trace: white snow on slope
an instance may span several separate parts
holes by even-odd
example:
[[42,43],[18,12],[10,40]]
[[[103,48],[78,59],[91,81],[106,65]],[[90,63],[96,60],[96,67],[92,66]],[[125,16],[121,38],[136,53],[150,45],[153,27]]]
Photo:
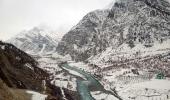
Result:
[[153,79],[153,80],[146,82],[137,83],[127,87],[128,88],[121,89],[123,90],[119,92],[119,95],[122,95],[123,98],[127,100],[133,100],[131,99],[135,98],[135,100],[169,100],[170,92],[169,93],[170,85],[170,81],[166,80],[161,80]]
[[4,44],[3,46],[0,46],[0,48],[4,50],[5,48]]
[[100,91],[94,91],[96,92],[91,92],[91,93],[95,99],[96,100],[119,100],[117,98],[112,95],[107,94],[103,93],[100,93]]
[[63,87],[60,87],[61,93],[62,91],[63,99],[66,100],[67,100],[66,95],[65,97],[64,90],[61,88]]
[[102,68],[106,66],[108,66],[106,62],[109,61],[119,61],[127,59],[134,59],[134,58],[150,56],[166,53],[170,51],[170,44],[169,46],[170,40],[167,40],[162,43],[158,43],[156,42],[153,46],[153,47],[148,48],[144,46],[141,44],[135,44],[137,45],[133,48],[131,48],[127,45],[129,44],[123,44],[117,48],[116,49],[111,47],[109,47],[103,52],[93,57],[89,58],[89,60],[90,62],[99,66],[102,66]]
[[37,92],[31,91],[26,91],[27,93],[32,95],[32,99],[30,100],[45,100],[47,96],[48,95],[41,94]]
[[160,80],[154,79],[152,80],[147,82],[143,82],[136,84],[133,85],[133,87],[138,88],[140,87],[145,88],[158,89],[169,89],[170,91],[170,81],[166,80]]
[[61,69],[58,65],[61,61],[62,63],[64,58],[64,61],[69,59],[68,56],[63,57],[63,56],[57,54],[59,53],[54,53],[50,55],[45,55],[40,57],[40,58],[37,57],[38,60],[37,60],[39,63],[39,67],[43,69],[48,72],[51,76],[49,77],[53,80],[50,82],[56,86],[69,89],[69,90],[76,91],[76,78],[73,76],[69,76],[71,75],[66,74],[66,72]]
[[43,46],[40,52],[38,53],[41,54],[42,54],[46,47],[46,44],[43,44]]

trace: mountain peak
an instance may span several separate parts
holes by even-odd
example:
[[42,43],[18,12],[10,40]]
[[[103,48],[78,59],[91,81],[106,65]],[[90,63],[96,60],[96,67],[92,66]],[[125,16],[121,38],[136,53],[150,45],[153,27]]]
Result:
[[40,26],[42,27],[37,26],[39,27],[35,27],[30,30],[27,31],[25,30],[20,33],[8,41],[9,42],[13,44],[17,47],[21,49],[22,50],[26,51],[27,53],[40,54],[44,53],[44,52],[48,53],[50,52],[54,52],[59,40],[57,40],[56,34],[54,32],[43,26],[44,27]]

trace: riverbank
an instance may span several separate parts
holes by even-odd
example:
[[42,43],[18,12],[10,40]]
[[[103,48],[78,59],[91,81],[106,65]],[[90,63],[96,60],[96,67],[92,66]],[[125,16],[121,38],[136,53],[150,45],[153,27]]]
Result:
[[80,96],[81,100],[95,100],[91,94],[91,92],[98,91],[100,91],[108,95],[109,95],[109,94],[114,96],[115,99],[113,100],[122,100],[120,96],[117,96],[119,95],[115,92],[117,91],[109,91],[104,89],[104,86],[101,85],[99,81],[94,78],[94,76],[89,74],[84,71],[73,67],[74,66],[69,66],[69,64],[67,63],[63,63],[58,65],[60,66],[60,67],[69,73],[73,75],[76,75],[78,78],[76,82],[77,82],[77,90]]

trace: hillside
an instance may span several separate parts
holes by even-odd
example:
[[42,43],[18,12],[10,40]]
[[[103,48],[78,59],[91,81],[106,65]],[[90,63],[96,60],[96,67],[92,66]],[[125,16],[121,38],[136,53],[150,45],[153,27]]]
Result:
[[[166,0],[117,0],[114,4],[112,3],[104,9],[97,10],[90,12],[82,18],[79,23],[72,28],[69,32],[65,34],[59,43],[52,44],[53,38],[47,39],[47,35],[42,35],[41,30],[35,28],[22,34],[12,39],[14,45],[30,54],[32,59],[33,57],[38,64],[35,68],[41,69],[46,72],[42,78],[46,77],[47,73],[47,82],[46,86],[50,88],[47,92],[53,97],[57,95],[56,99],[73,100],[71,99],[81,100],[133,100],[169,100],[170,96],[170,58],[170,3]],[[25,60],[29,62],[29,59]]]
[[[64,35],[62,39],[59,43],[57,48],[57,52],[62,55],[71,55],[72,60],[77,61],[68,63],[75,68],[83,70],[83,71],[92,75],[103,85],[105,89],[114,92],[116,92],[117,96],[120,96],[119,100],[169,100],[170,92],[169,78],[170,72],[170,17],[170,3],[166,0],[117,0],[114,4],[112,2],[112,7],[107,7],[104,9],[93,11],[84,16],[80,22],[72,28],[69,32]],[[92,97],[98,100],[104,99],[105,100],[112,100],[112,95],[107,94],[102,91],[90,91]],[[76,71],[74,74],[77,75]]]
[[31,94],[30,96],[27,94],[25,93],[24,95],[24,92],[19,94],[19,92],[18,94],[16,89],[15,91],[10,88],[0,79],[0,100],[31,100]]
[[[33,91],[35,91],[41,93],[45,93],[45,95],[48,95],[48,99],[53,98],[53,100],[62,100],[63,96],[63,95],[60,88],[51,84],[50,81],[50,77],[48,73],[38,67],[38,62],[29,55],[26,53],[17,48],[11,44],[0,42],[0,76],[1,84],[3,84],[1,89],[0,90],[3,94],[1,95],[5,94],[5,90],[4,92],[2,92],[5,88],[7,93],[8,91],[9,93],[8,94],[12,96],[11,98],[15,99],[16,93],[18,92],[19,97],[23,95],[21,91],[21,95],[16,89],[25,89],[23,90],[27,93],[24,95],[28,94],[27,92],[28,90]],[[68,100],[73,100],[73,97],[71,97],[76,95],[76,93],[63,88],[65,94],[66,93],[68,95],[65,97],[70,99]],[[24,99],[16,99],[19,100],[26,100]],[[4,83],[1,82],[3,81]],[[30,92],[33,93],[35,92]],[[4,99],[7,100],[9,99]]]
[[[127,53],[126,51],[132,51],[137,52],[135,48],[140,48],[141,46],[140,52],[146,51],[144,48],[154,49],[155,46],[159,45],[160,49],[166,49],[170,47],[160,46],[168,43],[169,43],[170,31],[170,16],[169,12],[170,4],[165,0],[117,0],[117,2],[113,5],[111,9],[107,9],[94,11],[89,13],[74,27],[63,37],[57,49],[58,52],[63,55],[70,54],[74,60],[81,61],[87,60],[90,57],[92,57],[107,51],[112,52],[109,56],[111,59],[114,54],[117,50],[116,55],[120,51]],[[107,56],[102,56],[102,59]]]

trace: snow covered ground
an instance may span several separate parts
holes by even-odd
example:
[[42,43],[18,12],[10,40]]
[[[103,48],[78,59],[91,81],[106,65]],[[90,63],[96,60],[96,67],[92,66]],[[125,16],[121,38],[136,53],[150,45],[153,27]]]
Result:
[[99,66],[103,68],[104,67],[106,67],[110,65],[111,64],[107,62],[113,61],[111,62],[116,61],[120,61],[128,59],[135,59],[141,57],[154,56],[154,55],[165,54],[169,52],[170,50],[170,44],[169,46],[170,40],[166,40],[168,41],[164,41],[163,43],[159,43],[155,42],[156,43],[152,46],[154,47],[149,47],[149,48],[144,46],[141,44],[135,44],[137,45],[133,48],[131,48],[127,45],[129,44],[123,44],[119,47],[118,48],[108,47],[105,52],[100,53],[97,55],[88,59],[90,63],[92,63]]
[[[75,63],[77,62],[71,62],[70,65],[83,70],[92,74],[93,76],[94,72],[96,74],[100,74],[102,77],[100,81],[105,88],[105,89],[110,90],[115,89],[118,93],[123,99],[124,100],[170,100],[170,81],[169,79],[165,79],[159,80],[161,79],[155,79],[155,75],[153,75],[144,70],[140,70],[138,71],[140,75],[136,75],[130,71],[134,68],[119,68],[102,71],[96,70],[99,68],[94,69],[94,67],[88,65],[81,62]],[[97,100],[102,100],[100,99],[106,100],[116,100],[116,98],[114,99],[114,96],[103,93],[100,92],[102,91],[93,91],[95,92],[91,92],[92,96]]]
[[[70,75],[63,71],[63,69],[62,69],[57,65],[62,61],[64,61],[61,59],[68,60],[69,60],[69,57],[68,56],[64,56],[64,57],[60,55],[59,55],[56,53],[55,53],[51,55],[41,55],[41,56],[36,58],[39,63],[39,67],[43,69],[48,72],[51,76],[50,77],[52,81],[50,82],[53,84],[57,86],[63,88],[61,87],[66,88],[70,90],[75,91],[76,91],[76,79],[75,77]],[[80,75],[81,78],[81,75],[77,73],[79,75]]]
[[94,91],[96,92],[91,92],[92,96],[97,100],[119,100],[116,98],[112,95],[103,93],[100,91]]
[[147,88],[156,89],[167,90],[165,89],[169,90],[168,89],[170,90],[170,81],[168,80],[164,80],[154,79],[150,80],[152,81],[143,82],[135,84],[133,84],[133,87],[136,88]]
[[143,82],[138,83],[130,84],[120,90],[119,91],[119,95],[120,95],[126,100],[135,100],[133,99],[138,100],[170,100],[170,81],[166,80],[162,80],[152,79],[151,81]]
[[27,93],[32,95],[32,99],[30,100],[45,100],[47,97],[47,95],[41,94],[37,92],[31,91],[26,91]]
[[[103,58],[101,57],[103,53],[97,58],[95,63],[91,63],[91,62],[86,64],[82,62],[76,62],[69,60],[71,59],[69,55],[64,56],[66,57],[61,56],[56,53],[49,55],[44,55],[39,58],[37,58],[39,63],[40,67],[41,68],[47,71],[51,74],[51,79],[52,79],[51,83],[62,88],[66,88],[70,90],[77,91],[76,88],[76,77],[72,75],[69,74],[62,69],[57,65],[61,62],[68,61],[69,65],[82,70],[95,76],[97,80],[99,80],[106,90],[113,91],[111,90],[116,90],[119,96],[120,96],[125,100],[170,100],[170,80],[166,79],[159,80],[154,78],[158,70],[167,70],[169,69],[168,65],[170,64],[166,58],[159,58],[159,56],[155,58],[155,55],[159,54],[164,55],[164,53],[168,53],[169,51],[167,44],[166,46],[165,44],[164,49],[160,49],[159,47],[155,47],[154,49],[150,48],[144,48],[145,52],[141,52],[137,55],[135,55],[135,52],[137,52],[141,49],[136,49],[142,47],[138,46],[137,45],[135,50],[132,52],[127,53],[127,51],[124,52],[122,48],[122,53],[113,55],[113,53],[109,53],[109,52],[113,52],[111,49],[106,51],[108,55],[104,60],[110,60],[109,56],[110,57],[116,61],[109,64],[115,64],[115,66],[113,66],[103,62],[101,63],[97,63],[97,65],[102,65],[100,66],[95,66],[96,62],[101,60],[101,62]],[[113,95],[109,95],[100,91],[93,91],[95,92],[91,92],[92,96],[97,100],[117,100]],[[73,71],[68,70],[70,74],[71,73],[78,76],[83,77],[82,75]],[[138,74],[133,73],[131,69],[138,69]],[[130,60],[125,61],[121,59],[127,58],[128,57],[132,60]],[[136,68],[137,64],[141,67]],[[153,72],[148,72],[150,71],[155,71]],[[151,51],[156,50],[153,52]],[[135,59],[133,58],[138,57]]]

